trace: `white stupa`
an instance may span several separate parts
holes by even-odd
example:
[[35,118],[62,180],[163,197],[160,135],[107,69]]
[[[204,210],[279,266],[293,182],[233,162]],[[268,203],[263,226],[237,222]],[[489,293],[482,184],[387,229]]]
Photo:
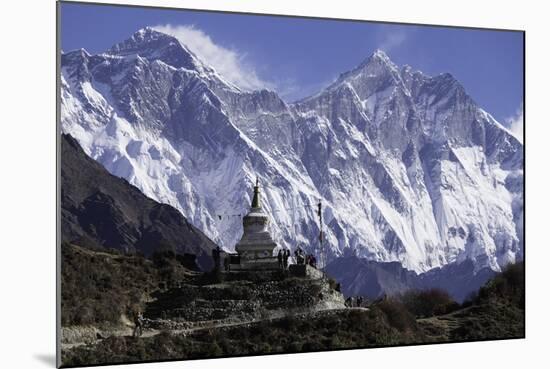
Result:
[[241,240],[237,243],[235,248],[239,256],[240,262],[239,269],[257,269],[261,270],[278,268],[277,258],[273,256],[273,252],[277,245],[273,240],[267,229],[269,222],[269,217],[263,210],[261,206],[259,184],[258,178],[254,187],[254,193],[250,210],[248,214],[243,219],[243,226],[244,232]]

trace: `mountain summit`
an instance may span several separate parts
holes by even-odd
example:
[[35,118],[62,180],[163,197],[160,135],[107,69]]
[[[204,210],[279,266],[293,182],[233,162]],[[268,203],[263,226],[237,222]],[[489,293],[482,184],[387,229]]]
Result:
[[150,27],[146,27],[137,31],[128,39],[115,45],[108,50],[107,54],[126,57],[129,56],[137,56],[148,59],[150,61],[159,60],[175,68],[184,68],[190,70],[203,70],[204,66],[191,51],[176,38],[172,36],[157,31]]
[[336,82],[314,95],[290,105],[270,90],[244,92],[229,83],[173,37],[145,27],[104,54],[92,55],[79,51],[62,54],[61,129],[76,138],[86,153],[115,175],[125,178],[150,198],[176,207],[190,222],[226,248],[232,249],[242,233],[242,221],[237,215],[245,213],[256,174],[265,182],[264,209],[272,217],[271,231],[277,243],[293,248],[299,246],[319,254],[317,217],[312,207],[322,198],[326,251],[330,260],[353,248],[358,256],[377,261],[396,261],[417,273],[470,259],[478,270],[487,266],[494,270],[523,258],[523,145],[478,105],[451,74],[429,76],[410,67],[399,68],[382,51],[376,51],[356,68],[341,75]]

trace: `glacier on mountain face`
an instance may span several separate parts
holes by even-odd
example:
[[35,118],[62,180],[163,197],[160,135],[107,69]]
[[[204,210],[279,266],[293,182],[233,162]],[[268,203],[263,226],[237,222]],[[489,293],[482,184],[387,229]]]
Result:
[[149,197],[177,208],[195,225],[226,249],[232,249],[242,234],[242,216],[248,209],[254,179],[259,175],[263,189],[263,204],[271,218],[272,237],[281,245],[293,248],[299,246],[319,254],[316,203],[322,200],[326,250],[330,258],[341,255],[347,247],[358,255],[376,261],[398,261],[406,268],[419,272],[469,259],[479,268],[489,266],[494,270],[523,258],[523,145],[467,95],[460,83],[450,74],[428,76],[407,66],[399,69],[382,51],[376,51],[356,68],[341,75],[334,83],[313,96],[288,105],[273,90],[245,91],[227,81],[175,38],[146,27],[102,54],[92,55],[81,49],[61,55],[61,130],[75,137],[87,153],[115,175],[123,177]]

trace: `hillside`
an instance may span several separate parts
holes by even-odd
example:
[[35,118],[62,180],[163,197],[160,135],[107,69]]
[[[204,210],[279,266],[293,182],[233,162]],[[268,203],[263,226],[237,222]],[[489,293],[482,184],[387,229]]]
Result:
[[79,347],[64,354],[64,361],[69,365],[165,360],[176,359],[187,359],[212,358],[227,356],[258,355],[264,354],[304,352],[349,348],[376,347],[422,342],[423,334],[416,326],[413,318],[408,317],[399,322],[392,322],[385,311],[376,308],[369,311],[352,309],[291,316],[249,324],[211,329],[203,329],[185,334],[173,334],[167,331],[153,337],[137,339],[130,337],[109,337],[93,347]]
[[[275,272],[253,273],[224,273],[221,279],[214,274],[189,271],[178,262],[175,255],[146,259],[141,256],[87,249],[65,243],[63,247],[63,315],[65,319],[62,332],[64,365],[101,364],[113,362],[214,357],[220,356],[305,351],[368,346],[378,346],[417,342],[424,338],[411,314],[401,309],[397,314],[388,305],[371,308],[345,308],[343,297],[324,280],[315,278],[298,278]],[[136,339],[131,336],[132,325],[127,318],[137,309],[144,311],[147,322],[144,336]],[[76,271],[76,266],[80,266],[81,272]]]
[[[464,304],[458,305],[443,292],[417,293],[379,300],[362,307],[345,307],[341,296],[330,281],[313,278],[298,278],[277,272],[263,273],[212,273],[192,272],[185,268],[185,262],[174,254],[157,255],[152,261],[137,255],[123,255],[64,244],[63,262],[67,264],[63,277],[70,294],[63,296],[68,306],[83,306],[96,312],[118,309],[118,313],[128,315],[138,307],[145,312],[146,322],[144,335],[139,338],[132,337],[132,324],[114,316],[97,314],[92,328],[80,319],[80,313],[73,315],[70,308],[62,313],[71,318],[63,328],[62,362],[65,366],[156,360],[187,359],[289,352],[297,352],[483,339],[519,338],[524,336],[524,297],[523,264],[513,265],[492,279]],[[416,301],[433,308],[429,313],[418,313]],[[83,265],[83,273],[76,273],[73,265]]]
[[87,247],[100,247],[114,249],[127,253],[141,252],[146,255],[150,255],[157,251],[168,250],[181,254],[195,254],[198,266],[208,270],[212,264],[210,256],[215,244],[198,229],[186,220],[179,211],[168,205],[159,203],[148,198],[124,179],[112,175],[97,162],[84,153],[77,141],[69,135],[61,135],[61,229],[63,241]]
[[159,290],[159,284],[171,285],[176,282],[191,278],[197,273],[190,270],[194,263],[193,258],[187,258],[167,252],[154,254],[151,260],[138,255],[125,255],[114,250],[91,249],[63,242],[61,249],[62,255],[61,282],[61,326],[93,325],[98,327],[119,326],[130,320],[136,310],[144,310],[146,301],[151,301],[151,292]]
[[524,268],[523,262],[507,267],[503,272],[497,275],[481,288],[476,295],[471,296],[471,299],[463,304],[463,308],[449,314],[418,320],[419,325],[430,341],[434,342],[512,338],[525,338],[525,291]]

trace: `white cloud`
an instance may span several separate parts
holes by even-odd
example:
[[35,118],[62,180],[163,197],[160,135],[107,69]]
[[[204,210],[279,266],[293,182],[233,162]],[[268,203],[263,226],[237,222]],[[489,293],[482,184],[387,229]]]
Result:
[[167,24],[151,27],[161,32],[172,35],[185,45],[204,62],[211,66],[227,80],[239,87],[246,90],[253,90],[267,88],[273,90],[275,86],[271,83],[260,78],[255,69],[246,59],[246,54],[240,52],[234,49],[229,49],[219,45],[214,42],[211,37],[198,28],[188,25],[176,25]]
[[522,103],[513,116],[506,119],[510,130],[519,141],[523,143],[524,135],[523,137],[524,117],[524,112],[523,105]]
[[380,39],[378,48],[383,51],[387,53],[402,45],[407,39],[407,32],[403,30],[392,30],[385,32],[381,33],[379,37]]

